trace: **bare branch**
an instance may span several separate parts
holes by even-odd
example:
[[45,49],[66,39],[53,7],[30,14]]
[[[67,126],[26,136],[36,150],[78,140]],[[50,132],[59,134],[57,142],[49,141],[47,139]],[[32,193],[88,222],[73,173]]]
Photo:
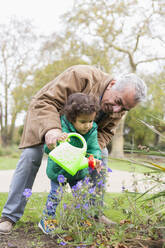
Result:
[[132,53],[131,55],[130,51],[127,50],[119,47],[111,43],[111,46],[116,50],[120,52],[124,53],[128,55],[131,67],[134,72],[136,69],[137,64],[135,62],[134,64]]
[[150,129],[155,133],[162,137],[164,140],[165,138],[165,136],[163,135],[152,126],[141,120],[137,120],[142,123]]
[[153,58],[142,60],[137,62],[136,65],[143,63],[156,61],[157,60],[165,60],[165,57],[156,57],[158,58]]
[[137,37],[134,49],[133,48],[133,52],[135,52],[137,50],[140,38],[141,37],[139,33],[137,36]]

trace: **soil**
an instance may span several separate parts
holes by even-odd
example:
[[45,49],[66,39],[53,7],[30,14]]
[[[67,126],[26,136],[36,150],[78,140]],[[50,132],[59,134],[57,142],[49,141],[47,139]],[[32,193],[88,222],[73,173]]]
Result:
[[98,247],[105,248],[163,248],[165,244],[165,239],[162,239],[164,235],[160,235],[160,239],[158,240],[154,240],[151,238],[147,238],[143,239],[143,238],[138,236],[137,238],[126,240],[123,243],[121,242],[115,245],[110,245],[111,238],[113,234],[113,231],[108,228],[106,228],[105,236],[98,235],[97,240],[99,240],[99,244],[96,242],[90,245],[76,244],[74,244],[73,240],[69,240],[70,237],[64,236],[63,239],[68,243],[65,245],[58,244],[58,236],[54,236],[47,235],[42,233],[37,226],[34,226],[34,223],[29,223],[29,222],[24,225],[20,227],[17,228],[15,227],[10,235],[4,235],[0,234],[0,248],[57,248],[63,247],[68,248],[100,248]]

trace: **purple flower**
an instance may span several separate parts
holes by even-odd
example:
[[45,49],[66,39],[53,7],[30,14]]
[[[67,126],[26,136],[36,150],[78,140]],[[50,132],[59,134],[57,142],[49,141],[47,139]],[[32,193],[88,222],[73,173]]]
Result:
[[67,244],[68,243],[62,241],[61,240],[60,245],[64,245],[63,246]]
[[23,195],[27,198],[29,198],[32,194],[32,190],[28,188],[26,188],[23,193]]
[[89,177],[86,177],[84,181],[86,185],[87,184],[88,185],[90,180]]
[[98,183],[98,185],[103,187],[104,186],[103,181],[104,180],[100,180]]
[[53,202],[49,201],[48,200],[47,207],[49,209],[51,209],[53,206]]
[[113,171],[109,168],[108,167],[107,172],[111,172]]
[[63,209],[66,210],[67,206],[67,204],[65,202],[63,205]]
[[83,206],[83,207],[86,211],[88,208],[88,203],[85,203]]
[[89,189],[89,193],[92,194],[95,192],[96,187],[91,188]]
[[80,189],[81,188],[83,184],[82,181],[78,181],[80,182],[77,182],[76,187],[77,185],[77,189]]
[[77,187],[77,184],[72,187],[72,188],[75,192],[78,188]]
[[79,209],[81,205],[79,203],[78,205],[77,203],[76,208]]
[[65,177],[62,175],[58,175],[58,178],[57,179],[59,183],[64,183],[65,181]]

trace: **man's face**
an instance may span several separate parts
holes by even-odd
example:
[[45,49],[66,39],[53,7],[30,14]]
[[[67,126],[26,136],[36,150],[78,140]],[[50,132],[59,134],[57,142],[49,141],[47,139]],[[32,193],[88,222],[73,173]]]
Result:
[[113,84],[110,83],[105,92],[102,98],[101,103],[101,109],[106,113],[118,113],[122,111],[128,111],[137,105],[137,102],[135,102],[134,97],[135,93],[135,89],[131,87],[126,87],[128,88],[123,89],[123,91],[120,91],[113,89],[114,82]]

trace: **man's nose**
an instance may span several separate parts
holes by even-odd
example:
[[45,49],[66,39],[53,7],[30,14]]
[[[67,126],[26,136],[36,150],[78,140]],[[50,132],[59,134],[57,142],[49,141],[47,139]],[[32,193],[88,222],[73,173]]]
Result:
[[117,113],[121,111],[122,107],[119,105],[115,105],[113,106],[112,106],[114,114],[115,113]]

